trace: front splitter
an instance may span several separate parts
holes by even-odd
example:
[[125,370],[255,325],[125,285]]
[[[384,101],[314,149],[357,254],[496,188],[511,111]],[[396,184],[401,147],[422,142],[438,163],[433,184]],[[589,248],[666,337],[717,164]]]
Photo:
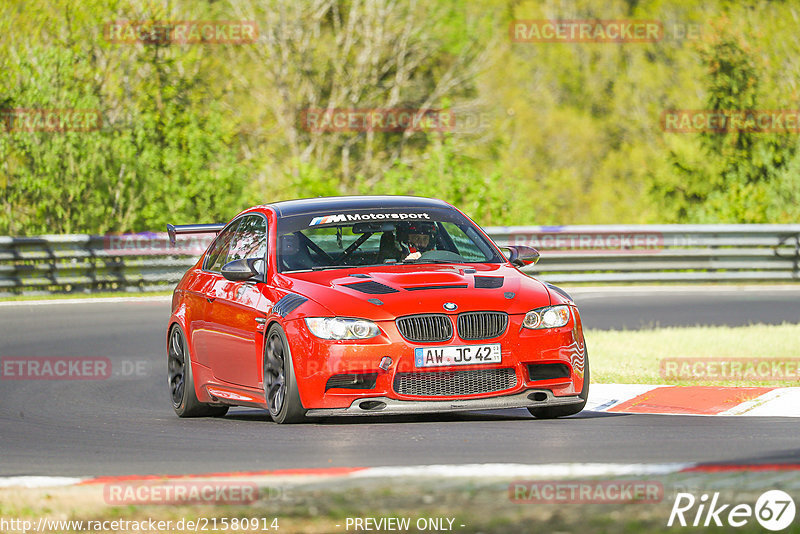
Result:
[[[433,413],[514,408],[559,406],[577,404],[585,401],[578,396],[556,397],[550,390],[534,389],[512,395],[475,399],[453,400],[434,400],[414,401],[393,399],[386,397],[372,397],[355,400],[348,408],[320,409],[311,409],[306,412],[306,416],[311,417],[378,415],[391,415]],[[535,400],[531,397],[545,393],[546,397],[542,400]]]

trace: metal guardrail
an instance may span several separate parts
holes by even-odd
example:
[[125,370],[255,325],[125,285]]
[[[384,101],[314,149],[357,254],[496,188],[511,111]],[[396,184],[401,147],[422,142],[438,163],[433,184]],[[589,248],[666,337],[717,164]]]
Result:
[[610,282],[706,282],[729,281],[800,281],[800,224],[784,225],[621,225],[538,227],[498,227],[485,229],[498,244],[534,246],[542,252],[541,261],[526,271],[553,283]]
[[173,287],[189,267],[195,263],[213,237],[205,236],[183,240],[174,247],[170,247],[167,233],[141,233],[137,234],[96,236],[84,235],[47,235],[32,237],[14,237],[0,236],[0,294],[35,294],[79,291],[90,292],[113,291],[142,292],[164,290]]
[[[800,281],[800,224],[792,225],[651,225],[499,227],[486,228],[487,233],[500,245],[529,245],[541,250],[542,258],[535,266],[527,267],[525,271],[550,282],[563,283],[766,281]],[[170,289],[196,260],[212,239],[208,235],[179,239],[175,247],[170,246],[166,232],[97,236],[81,235],[56,235],[32,237],[0,237],[0,294],[31,294],[76,291],[115,291],[140,292]]]

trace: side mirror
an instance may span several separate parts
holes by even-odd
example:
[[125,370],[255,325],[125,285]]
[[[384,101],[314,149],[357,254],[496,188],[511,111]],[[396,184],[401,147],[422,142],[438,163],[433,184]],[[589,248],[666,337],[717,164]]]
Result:
[[534,248],[526,246],[507,246],[502,248],[508,249],[507,258],[510,263],[519,267],[535,264],[539,260],[540,256],[539,252]]
[[263,259],[253,258],[244,258],[229,262],[221,268],[221,273],[226,280],[235,281],[245,281],[261,275],[261,273],[257,268],[257,262],[263,262]]

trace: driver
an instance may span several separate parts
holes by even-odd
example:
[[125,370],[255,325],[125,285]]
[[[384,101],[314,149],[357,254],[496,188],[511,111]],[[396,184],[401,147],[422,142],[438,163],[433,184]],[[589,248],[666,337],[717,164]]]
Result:
[[398,239],[401,245],[407,248],[409,253],[404,259],[404,261],[418,259],[425,252],[433,249],[436,241],[436,227],[434,223],[428,222],[408,222],[406,223],[399,223],[403,226],[398,225]]

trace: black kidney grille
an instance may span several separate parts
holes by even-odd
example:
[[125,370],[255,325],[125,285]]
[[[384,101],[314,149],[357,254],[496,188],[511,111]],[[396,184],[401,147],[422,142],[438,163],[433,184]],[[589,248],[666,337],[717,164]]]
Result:
[[439,342],[449,340],[453,335],[453,328],[451,320],[448,316],[441,314],[425,314],[397,318],[396,323],[399,331],[404,338],[413,342]]
[[508,315],[503,312],[467,312],[458,315],[457,325],[459,336],[465,340],[472,340],[489,339],[498,337],[504,333],[508,324]]
[[415,373],[397,373],[394,378],[393,385],[395,391],[399,394],[413,396],[460,396],[501,391],[517,387],[517,378],[514,369],[510,368],[487,369],[456,371],[419,372]]

